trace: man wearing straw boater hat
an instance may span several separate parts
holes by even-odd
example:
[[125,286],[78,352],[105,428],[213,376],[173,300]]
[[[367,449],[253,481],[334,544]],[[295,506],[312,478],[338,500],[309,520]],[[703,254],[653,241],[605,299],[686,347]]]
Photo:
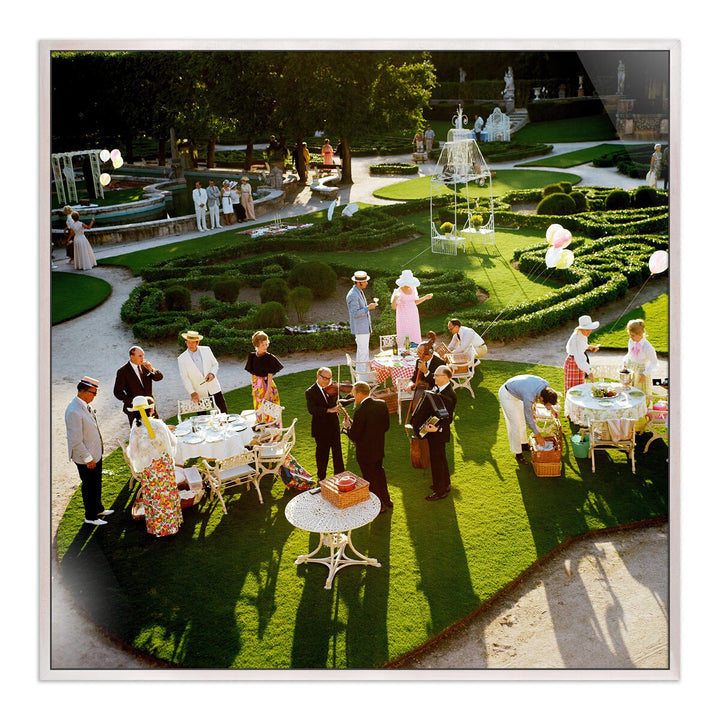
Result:
[[367,286],[370,278],[365,271],[357,270],[352,277],[353,286],[346,296],[346,302],[349,314],[350,329],[356,340],[356,360],[358,372],[367,372],[369,368],[370,358],[369,349],[369,341],[372,330],[371,326],[370,311],[377,307],[377,302],[368,303],[363,291]]
[[108,524],[103,518],[113,513],[112,509],[105,509],[101,500],[103,443],[95,413],[91,405],[99,389],[99,381],[85,375],[77,386],[77,394],[69,404],[65,414],[69,459],[76,464],[81,482],[81,491],[85,512],[85,523],[98,526]]
[[178,357],[178,365],[181,379],[193,402],[198,403],[201,398],[211,396],[220,412],[227,413],[226,403],[217,377],[218,363],[210,348],[206,346],[200,346],[199,342],[204,338],[197,331],[189,330],[181,335],[186,341],[187,350]]

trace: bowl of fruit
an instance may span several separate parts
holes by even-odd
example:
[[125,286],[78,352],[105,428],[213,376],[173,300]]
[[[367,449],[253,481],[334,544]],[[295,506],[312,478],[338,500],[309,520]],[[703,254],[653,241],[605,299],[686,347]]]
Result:
[[604,385],[599,385],[593,384],[591,391],[593,397],[602,400],[606,400],[611,399],[617,396],[618,392],[610,386]]

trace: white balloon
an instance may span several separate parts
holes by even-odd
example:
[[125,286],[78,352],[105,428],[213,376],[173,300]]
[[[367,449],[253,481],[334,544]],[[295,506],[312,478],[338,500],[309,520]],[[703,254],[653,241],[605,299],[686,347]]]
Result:
[[343,209],[342,214],[344,216],[352,216],[359,208],[358,203],[351,203]]
[[121,168],[124,162],[122,158],[123,157],[118,157],[113,160],[113,167],[116,169]]
[[562,250],[558,248],[551,247],[547,250],[545,258],[546,264],[548,268],[555,268],[560,257]]
[[652,254],[649,260],[649,268],[652,274],[657,274],[665,271],[669,265],[669,257],[667,251],[659,250]]
[[553,244],[553,237],[556,232],[563,229],[562,225],[556,224],[551,224],[546,231],[546,239],[549,244]]
[[107,162],[110,158],[110,152],[106,149],[104,149],[100,152],[99,157],[102,162]]
[[333,200],[331,204],[328,209],[328,221],[331,221],[333,216],[334,210],[337,203],[337,200]]

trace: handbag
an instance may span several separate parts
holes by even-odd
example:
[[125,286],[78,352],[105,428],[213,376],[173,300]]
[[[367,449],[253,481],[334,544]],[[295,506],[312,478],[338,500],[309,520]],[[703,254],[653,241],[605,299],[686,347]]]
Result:
[[653,171],[649,171],[646,176],[645,179],[647,183],[651,185],[655,183],[656,181],[655,173]]

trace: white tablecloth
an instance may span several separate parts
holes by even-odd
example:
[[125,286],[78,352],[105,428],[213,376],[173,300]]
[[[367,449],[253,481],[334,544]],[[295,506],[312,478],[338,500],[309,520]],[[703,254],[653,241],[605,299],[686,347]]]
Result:
[[638,420],[646,414],[646,398],[643,392],[635,388],[623,389],[623,385],[606,383],[595,383],[596,386],[611,387],[619,394],[611,398],[597,398],[592,395],[593,383],[583,383],[568,390],[565,401],[565,411],[571,421],[579,425],[588,427],[590,420],[602,421],[622,419]]
[[[204,421],[199,418],[208,418],[212,416],[198,416],[183,421],[174,431],[178,442],[175,459],[176,464],[184,464],[187,460],[200,457],[210,459],[222,459],[234,456],[244,451],[246,445],[251,442],[253,435],[252,428],[245,423],[221,423],[217,420]],[[191,427],[194,419],[197,431],[184,434]]]

